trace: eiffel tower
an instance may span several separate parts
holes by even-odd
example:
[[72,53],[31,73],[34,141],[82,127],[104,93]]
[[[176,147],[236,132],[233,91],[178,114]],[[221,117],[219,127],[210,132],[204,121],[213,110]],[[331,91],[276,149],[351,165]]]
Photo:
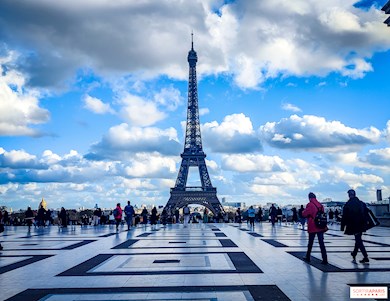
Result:
[[[175,187],[170,189],[170,197],[165,208],[170,212],[174,211],[177,208],[183,208],[185,205],[194,204],[202,205],[211,210],[215,216],[224,209],[217,197],[217,190],[212,185],[208,172],[205,160],[206,154],[203,152],[200,127],[198,102],[197,79],[196,72],[197,54],[194,50],[193,45],[193,33],[191,41],[192,47],[188,54],[189,71],[188,94],[188,102],[187,115],[186,132],[184,150],[181,156],[182,160]],[[193,186],[191,187],[187,186],[188,173],[190,167],[198,167],[201,182],[201,186],[197,187]]]

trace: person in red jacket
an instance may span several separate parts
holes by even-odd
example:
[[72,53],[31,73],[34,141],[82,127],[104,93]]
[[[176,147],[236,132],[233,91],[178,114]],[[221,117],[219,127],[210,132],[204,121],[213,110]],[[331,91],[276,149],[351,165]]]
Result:
[[120,203],[117,203],[117,205],[115,209],[114,208],[113,213],[116,225],[116,230],[118,233],[119,229],[119,225],[121,224],[123,211],[120,205]]
[[320,246],[322,258],[322,264],[328,264],[327,258],[327,254],[324,242],[324,234],[328,229],[327,227],[323,228],[318,228],[315,223],[314,219],[316,215],[319,210],[323,212],[324,208],[321,203],[318,202],[314,193],[310,192],[308,196],[310,202],[306,206],[305,210],[302,213],[303,217],[307,217],[307,223],[308,227],[307,228],[309,235],[309,239],[307,251],[306,255],[303,259],[308,262],[310,262],[310,256],[312,248],[316,234],[317,234],[318,240]]

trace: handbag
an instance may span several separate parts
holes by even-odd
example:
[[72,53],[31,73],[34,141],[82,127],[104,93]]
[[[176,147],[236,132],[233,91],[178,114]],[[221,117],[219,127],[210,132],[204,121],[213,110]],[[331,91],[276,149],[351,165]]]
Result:
[[374,214],[370,209],[366,207],[365,214],[365,226],[366,230],[368,230],[376,226],[380,225],[380,223],[377,218],[376,218]]

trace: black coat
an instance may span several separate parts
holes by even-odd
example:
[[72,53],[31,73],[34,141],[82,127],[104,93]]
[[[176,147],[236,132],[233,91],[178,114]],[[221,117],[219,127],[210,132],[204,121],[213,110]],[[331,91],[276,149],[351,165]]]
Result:
[[341,230],[343,231],[345,227],[345,234],[349,235],[353,235],[357,233],[361,233],[366,231],[366,222],[365,213],[367,210],[366,204],[358,199],[357,197],[353,197],[348,200],[348,202],[344,205],[343,209],[341,223]]

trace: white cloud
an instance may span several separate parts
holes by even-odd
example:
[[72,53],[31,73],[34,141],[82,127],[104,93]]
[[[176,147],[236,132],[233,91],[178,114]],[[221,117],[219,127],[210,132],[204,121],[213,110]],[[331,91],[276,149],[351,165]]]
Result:
[[205,123],[202,127],[202,136],[204,141],[204,145],[209,148],[214,152],[229,153],[242,153],[256,151],[261,151],[261,144],[253,129],[252,123],[250,118],[241,113],[242,114],[235,114],[226,116],[221,124],[216,121]]
[[357,129],[346,126],[339,121],[327,121],[325,118],[311,115],[305,115],[302,117],[296,115],[292,115],[288,118],[284,118],[278,122],[268,122],[259,128],[262,136],[270,145],[278,148],[295,149],[302,149],[318,151],[322,151],[337,152],[341,150],[349,150],[358,149],[367,144],[374,144],[379,141],[381,134],[379,130],[373,127],[362,129]]
[[297,112],[301,112],[301,109],[298,107],[292,104],[288,103],[283,103],[282,105],[282,109],[288,111]]
[[199,111],[199,115],[201,116],[206,115],[210,113],[210,110],[207,108],[200,108]]
[[384,135],[390,143],[390,120],[388,121],[387,121],[385,130],[384,131]]
[[[285,0],[267,0],[251,2],[241,0],[232,2],[163,0],[158,2],[150,0],[139,2],[120,1],[114,4],[106,0],[95,2],[85,1],[81,4],[74,0],[63,3],[49,3],[45,0],[37,0],[30,3],[0,2],[0,14],[5,33],[3,41],[12,47],[21,45],[28,50],[23,68],[31,74],[31,83],[43,86],[61,84],[73,75],[76,70],[86,67],[106,76],[132,74],[139,78],[151,78],[163,74],[169,77],[184,79],[187,74],[186,66],[182,64],[182,56],[189,50],[191,28],[195,28],[195,49],[199,51],[199,74],[230,74],[241,88],[257,88],[267,79],[279,76],[323,76],[335,72],[347,77],[360,78],[373,69],[368,61],[376,51],[387,50],[390,46],[390,37],[383,23],[383,14],[378,8],[362,9],[354,6],[357,0],[333,0],[329,1],[307,0],[295,0],[293,4]],[[26,18],[16,18],[23,8]],[[152,14],[154,22],[149,21]],[[84,22],[87,15],[89,22]]]
[[154,97],[155,102],[160,105],[165,107],[167,110],[172,111],[176,110],[178,106],[182,104],[184,101],[179,90],[176,89],[171,86],[171,87],[166,88],[162,88],[161,91],[155,94]]
[[338,183],[342,182],[347,183],[350,187],[355,188],[367,186],[369,184],[374,184],[376,185],[381,184],[384,182],[382,178],[376,175],[363,173],[361,174],[348,172],[341,168],[337,167],[333,167],[326,172],[329,176],[329,180],[334,183]]
[[341,73],[343,76],[352,77],[350,78],[356,79],[363,78],[367,72],[372,71],[373,71],[373,69],[370,63],[366,62],[364,59],[356,58],[351,61],[350,65],[342,67]]
[[125,175],[128,177],[132,177],[136,178],[139,177],[168,178],[173,176],[176,172],[176,162],[171,158],[163,156],[156,154],[145,154],[139,153],[134,156],[129,166],[125,167]]
[[119,102],[123,106],[120,113],[123,118],[127,121],[133,126],[149,126],[154,124],[159,121],[163,120],[167,115],[163,112],[159,111],[155,103],[151,101],[146,100],[136,95],[127,94],[121,98]]
[[234,171],[239,172],[273,172],[280,171],[285,169],[283,159],[277,156],[254,155],[250,154],[237,154],[235,155],[223,156],[222,161],[222,168],[226,170]]
[[321,24],[333,31],[337,33],[344,32],[361,32],[362,28],[357,15],[350,11],[345,8],[339,7],[331,7],[327,10],[320,14],[318,18]]
[[178,155],[183,146],[178,141],[177,132],[174,128],[162,129],[151,127],[144,128],[138,127],[132,127],[125,123],[121,124],[110,128],[107,134],[103,136],[102,140],[91,147],[91,154],[86,156],[92,159],[110,158],[116,160],[121,159],[125,159],[133,153],[140,152],[147,152],[151,153],[156,152],[167,155]]
[[92,97],[89,95],[85,95],[83,99],[84,105],[85,108],[97,114],[114,113],[114,111],[111,107],[110,104],[105,103],[99,99],[94,97]]
[[13,58],[11,53],[7,58],[0,58],[0,136],[37,136],[42,135],[38,130],[31,127],[31,126],[47,122],[49,119],[49,112],[39,106],[39,93],[32,89],[25,88],[25,79],[24,75],[6,66],[6,64],[11,63]]
[[[49,151],[45,151],[40,159],[35,156],[19,150],[14,150],[7,152],[0,148],[0,163],[3,168],[0,174],[0,184],[12,183],[70,183],[70,189],[79,191],[87,189],[88,182],[102,181],[105,179],[115,177],[138,178],[172,178],[176,172],[176,157],[172,158],[155,153],[137,153],[121,161],[91,161],[86,159],[76,151],[71,151],[67,154],[60,156]],[[59,158],[59,160],[53,160],[53,158]]]
[[5,168],[17,169],[21,168],[34,169],[41,169],[47,167],[46,164],[42,164],[42,163],[38,161],[36,156],[30,154],[23,150],[12,150],[9,152],[0,147],[0,167]]
[[125,178],[121,181],[123,181],[123,184],[122,184],[129,192],[132,191],[140,189],[154,189],[157,187],[151,183],[150,179],[143,180],[141,179],[129,179]]
[[364,161],[376,166],[379,166],[389,168],[390,164],[390,148],[385,148],[383,149],[377,149],[369,150],[368,154],[365,156]]

